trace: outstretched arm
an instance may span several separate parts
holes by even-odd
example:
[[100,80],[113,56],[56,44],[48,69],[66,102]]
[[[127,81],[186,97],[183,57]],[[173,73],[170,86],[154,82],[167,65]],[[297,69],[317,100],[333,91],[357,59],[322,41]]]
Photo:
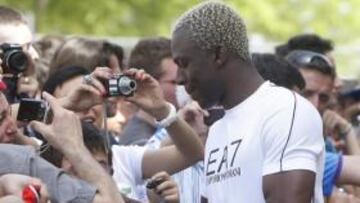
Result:
[[73,166],[80,178],[87,181],[98,189],[98,193],[95,197],[94,202],[124,202],[115,184],[111,178],[93,157],[84,145],[80,121],[75,114],[61,107],[56,100],[51,95],[44,93],[43,95],[44,99],[48,101],[54,114],[52,123],[47,125],[46,124],[35,121],[31,123],[32,127],[43,135],[48,142],[63,154],[66,158]]

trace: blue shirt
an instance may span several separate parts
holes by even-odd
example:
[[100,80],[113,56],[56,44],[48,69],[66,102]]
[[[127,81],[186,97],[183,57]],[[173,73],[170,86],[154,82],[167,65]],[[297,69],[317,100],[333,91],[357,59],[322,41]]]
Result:
[[332,193],[332,191],[341,172],[342,166],[342,155],[337,153],[327,152],[326,152],[324,172],[323,181],[323,192],[324,196],[329,197]]

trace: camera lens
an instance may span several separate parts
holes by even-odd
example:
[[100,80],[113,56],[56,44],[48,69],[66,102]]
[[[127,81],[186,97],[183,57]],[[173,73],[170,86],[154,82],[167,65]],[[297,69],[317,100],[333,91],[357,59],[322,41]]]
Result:
[[28,60],[27,56],[24,52],[15,50],[9,53],[7,59],[7,65],[10,69],[16,73],[24,72],[26,69],[28,65]]
[[18,74],[25,71],[28,67],[29,63],[27,54],[23,51],[21,46],[17,44],[9,44],[5,43],[0,45],[0,58],[2,59],[3,63],[3,69],[4,73]]
[[118,89],[121,93],[122,95],[127,96],[131,95],[135,90],[136,88],[136,84],[135,80],[133,80],[126,76],[123,76],[119,78],[118,85]]

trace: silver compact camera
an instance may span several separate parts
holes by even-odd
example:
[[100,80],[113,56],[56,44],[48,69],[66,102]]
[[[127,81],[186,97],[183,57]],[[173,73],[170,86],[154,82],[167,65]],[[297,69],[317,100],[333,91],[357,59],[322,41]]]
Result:
[[106,97],[117,97],[121,96],[128,97],[133,95],[136,90],[137,84],[135,80],[125,75],[121,74],[117,74],[112,76],[112,78],[108,80],[104,80],[103,83],[104,86],[107,92]]

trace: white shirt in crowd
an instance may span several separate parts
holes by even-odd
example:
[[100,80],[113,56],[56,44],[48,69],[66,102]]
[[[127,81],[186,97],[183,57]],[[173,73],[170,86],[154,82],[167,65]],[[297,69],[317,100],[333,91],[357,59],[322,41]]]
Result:
[[146,148],[139,146],[118,146],[114,145],[112,148],[112,155],[113,167],[114,171],[113,178],[120,192],[126,196],[132,199],[137,200],[141,202],[148,202],[148,198],[144,186],[145,183],[142,177],[142,162],[144,154]]
[[[230,203],[265,203],[262,187],[262,177],[268,175],[280,172],[300,169],[316,172],[316,182],[313,201],[317,203],[323,202],[322,189],[322,175],[324,163],[324,143],[322,129],[322,120],[316,109],[304,98],[284,88],[278,87],[269,82],[265,82],[257,91],[244,101],[226,112],[224,117],[213,125],[210,130],[205,149],[204,186],[201,193],[211,203],[225,202]],[[294,112],[295,97],[296,99],[296,107]],[[290,133],[292,119],[293,123],[291,133]]]

